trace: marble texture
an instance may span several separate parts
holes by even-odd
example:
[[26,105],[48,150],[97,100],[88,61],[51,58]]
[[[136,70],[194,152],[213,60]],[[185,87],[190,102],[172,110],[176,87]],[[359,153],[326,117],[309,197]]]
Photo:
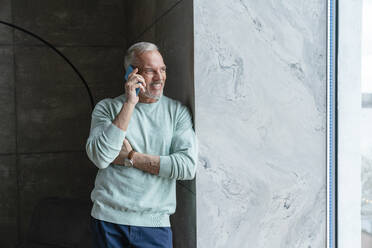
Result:
[[251,247],[262,248],[271,247],[295,248],[324,247],[326,231],[326,143],[326,2],[318,0],[305,2],[291,1],[282,2],[278,1],[216,0],[212,4],[205,0],[194,0],[195,90],[195,122],[199,145],[199,163],[196,181],[197,193],[197,231],[198,247]]

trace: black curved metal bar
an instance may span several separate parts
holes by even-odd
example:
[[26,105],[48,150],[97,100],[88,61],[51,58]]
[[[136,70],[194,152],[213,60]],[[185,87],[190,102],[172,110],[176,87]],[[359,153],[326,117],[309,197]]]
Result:
[[39,36],[25,29],[15,25],[14,24],[3,21],[0,20],[0,23],[11,27],[21,31],[30,35],[39,40],[45,44],[49,47],[64,59],[72,68],[78,75],[79,77],[82,81],[89,95],[92,110],[93,110],[95,105],[93,96],[89,87],[87,83],[81,74],[77,69],[70,61],[66,56],[50,43]]

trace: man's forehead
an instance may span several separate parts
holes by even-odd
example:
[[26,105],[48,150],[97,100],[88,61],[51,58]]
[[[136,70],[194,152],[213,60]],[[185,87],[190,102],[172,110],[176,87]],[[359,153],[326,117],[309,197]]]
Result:
[[147,51],[138,56],[139,57],[143,66],[165,66],[163,59],[161,55],[158,51],[154,50],[156,51]]

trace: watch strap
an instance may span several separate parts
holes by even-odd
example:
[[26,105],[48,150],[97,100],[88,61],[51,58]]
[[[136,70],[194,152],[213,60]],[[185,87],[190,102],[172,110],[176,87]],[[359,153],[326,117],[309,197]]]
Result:
[[133,161],[133,157],[135,152],[134,150],[131,150],[128,155],[128,159],[132,161]]

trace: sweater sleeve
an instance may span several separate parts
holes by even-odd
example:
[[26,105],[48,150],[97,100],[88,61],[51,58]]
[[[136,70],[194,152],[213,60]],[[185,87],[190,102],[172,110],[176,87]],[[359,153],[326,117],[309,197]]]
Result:
[[160,167],[159,176],[179,180],[192,180],[195,176],[197,160],[197,141],[195,133],[192,126],[192,121],[190,113],[186,106],[182,106],[182,110],[180,112],[176,121],[174,134],[173,134],[171,146],[170,155],[166,156],[160,156]]
[[89,158],[99,169],[104,169],[118,156],[123,144],[125,138],[126,132],[122,130],[112,123],[108,102],[107,100],[101,100],[95,107],[92,114],[90,133],[86,143],[86,151]]

